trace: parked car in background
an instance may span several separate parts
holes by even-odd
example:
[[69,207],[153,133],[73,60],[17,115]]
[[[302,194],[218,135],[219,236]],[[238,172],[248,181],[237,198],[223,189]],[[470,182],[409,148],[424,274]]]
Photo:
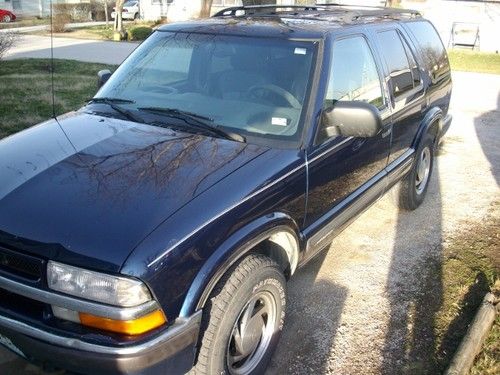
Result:
[[16,20],[16,18],[17,18],[15,14],[8,10],[0,9],[0,22],[3,22],[8,23]]
[[[123,19],[135,20],[140,18],[140,16],[139,1],[127,1],[124,5],[123,7],[122,16]],[[113,12],[111,14],[112,19],[115,19],[116,15],[116,8],[113,8]]]
[[428,190],[437,145],[450,125],[451,73],[446,51],[434,27],[413,10],[318,5],[237,7],[222,11],[210,19],[161,26],[113,73],[104,70],[98,73],[99,92],[84,108],[38,125],[0,141],[0,344],[30,360],[87,374],[184,374],[194,366],[194,374],[262,375],[280,338],[287,306],[286,281],[301,267],[330,245],[334,237],[395,185],[396,204],[409,211],[420,207]]

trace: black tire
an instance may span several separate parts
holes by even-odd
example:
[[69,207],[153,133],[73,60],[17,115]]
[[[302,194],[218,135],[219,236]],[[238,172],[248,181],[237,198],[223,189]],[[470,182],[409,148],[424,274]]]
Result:
[[136,13],[134,16],[134,20],[136,21],[139,20],[139,13]]
[[[412,168],[405,178],[401,180],[395,188],[394,192],[397,205],[402,209],[407,210],[414,210],[421,205],[427,192],[434,165],[435,144],[433,135],[427,133],[416,151],[416,156]],[[424,180],[422,172],[418,169],[423,165],[423,158],[425,154],[427,154],[429,164],[427,175]]]
[[[196,364],[192,372],[194,374],[262,374],[267,366],[278,343],[282,331],[285,314],[286,299],[285,292],[286,280],[277,263],[265,256],[257,254],[253,254],[244,258],[231,268],[217,284],[204,309],[201,334],[201,343]],[[275,302],[275,316],[270,312],[267,317],[259,315],[266,307],[265,303],[271,303]],[[232,361],[244,351],[251,351],[252,353],[238,362]],[[259,311],[255,315],[251,312],[251,318],[242,323],[246,311]],[[246,350],[238,352],[236,341]],[[236,339],[240,336],[248,339]],[[259,297],[266,300],[260,302]],[[243,323],[247,328],[243,329]],[[236,334],[241,331],[241,335]]]

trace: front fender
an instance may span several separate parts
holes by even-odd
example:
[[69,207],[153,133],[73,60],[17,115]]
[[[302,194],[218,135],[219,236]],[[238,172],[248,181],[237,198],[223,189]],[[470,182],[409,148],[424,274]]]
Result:
[[224,241],[203,265],[191,285],[189,289],[181,309],[180,316],[187,317],[203,307],[213,289],[217,283],[233,264],[241,258],[258,244],[267,239],[275,233],[282,232],[287,232],[293,235],[297,243],[298,252],[304,248],[304,241],[300,233],[297,223],[288,215],[284,213],[278,212],[261,217],[253,221],[241,228]]

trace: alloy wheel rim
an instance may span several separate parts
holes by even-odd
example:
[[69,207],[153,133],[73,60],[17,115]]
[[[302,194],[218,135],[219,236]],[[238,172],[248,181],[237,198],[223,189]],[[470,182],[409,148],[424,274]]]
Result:
[[416,183],[415,185],[417,194],[421,194],[425,189],[427,185],[429,177],[430,172],[431,160],[431,155],[429,147],[425,147],[422,151],[420,155],[417,167],[416,179]]
[[233,327],[232,332],[227,347],[227,366],[231,374],[236,375],[242,375],[251,373],[261,361],[265,354],[270,344],[273,335],[277,317],[277,305],[274,297],[269,291],[262,291],[252,296],[240,313]]

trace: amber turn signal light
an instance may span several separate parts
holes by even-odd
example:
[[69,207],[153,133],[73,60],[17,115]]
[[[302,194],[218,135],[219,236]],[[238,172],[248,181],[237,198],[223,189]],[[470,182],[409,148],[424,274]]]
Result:
[[96,316],[84,313],[79,313],[80,322],[83,325],[104,330],[129,335],[138,335],[154,329],[166,323],[167,319],[161,310],[158,309],[142,317],[133,320],[123,321],[110,319]]

